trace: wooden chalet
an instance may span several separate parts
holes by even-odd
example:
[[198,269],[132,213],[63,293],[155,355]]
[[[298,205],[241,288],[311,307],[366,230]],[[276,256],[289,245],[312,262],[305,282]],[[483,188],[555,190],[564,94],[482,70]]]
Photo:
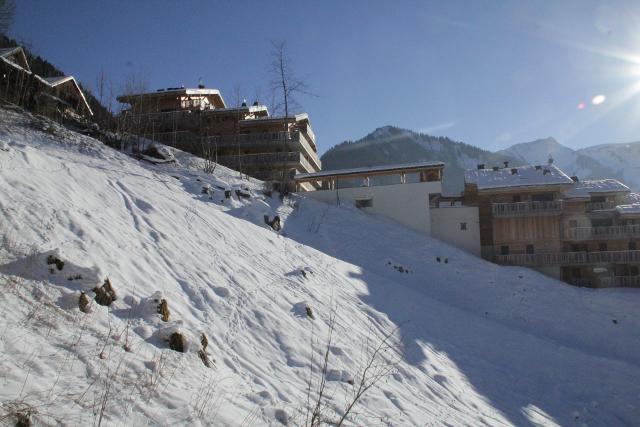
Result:
[[477,205],[479,209],[481,249],[483,257],[499,264],[528,266],[546,274],[575,285],[596,287],[617,286],[640,286],[639,270],[640,258],[637,242],[640,238],[640,208],[627,186],[614,179],[579,181],[577,177],[570,177],[551,163],[543,165],[509,166],[489,168],[479,165],[477,169],[465,171],[464,203]]
[[0,99],[26,108],[40,114],[59,120],[73,119],[77,120],[90,118],[93,113],[81,89],[73,76],[43,77],[37,75],[31,71],[26,56],[22,47],[0,49]]

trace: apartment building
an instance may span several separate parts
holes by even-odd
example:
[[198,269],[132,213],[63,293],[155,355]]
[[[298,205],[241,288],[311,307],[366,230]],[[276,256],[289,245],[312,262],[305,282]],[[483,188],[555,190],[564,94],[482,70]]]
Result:
[[614,179],[580,181],[577,177],[570,177],[552,163],[541,165],[510,166],[487,168],[479,164],[477,169],[465,171],[464,203],[478,206],[479,211],[481,252],[484,258],[503,265],[518,265],[530,267],[548,275],[578,286],[600,287],[617,286],[640,286],[640,252],[637,248],[640,240],[640,206],[637,195],[631,193],[627,186]]
[[351,205],[365,212],[384,216],[417,231],[425,233],[480,256],[479,235],[478,208],[465,206],[458,199],[442,196],[442,183],[444,163],[436,161],[424,161],[413,163],[331,170],[295,175],[295,181],[299,192],[306,196],[325,203],[340,205]]
[[307,113],[283,117],[271,117],[266,106],[256,102],[251,105],[244,103],[238,107],[228,107],[219,91],[201,86],[197,88],[170,88],[157,91],[122,95],[117,98],[119,102],[130,105],[123,113],[126,128],[143,137],[210,158],[219,163],[261,180],[273,182],[278,189],[285,183],[289,190],[293,190],[293,176],[297,173],[312,173],[321,170],[321,163],[317,154],[316,139]]

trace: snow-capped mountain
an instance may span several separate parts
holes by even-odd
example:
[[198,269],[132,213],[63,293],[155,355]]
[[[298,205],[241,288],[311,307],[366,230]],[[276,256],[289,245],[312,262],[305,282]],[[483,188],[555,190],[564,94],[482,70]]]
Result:
[[330,169],[408,162],[419,160],[440,160],[446,163],[444,187],[447,192],[455,193],[462,190],[464,168],[474,168],[479,164],[502,166],[504,161],[508,161],[513,165],[546,163],[551,157],[555,164],[570,175],[576,175],[581,179],[591,179],[614,178],[620,180],[636,191],[640,191],[640,142],[624,144],[608,144],[574,150],[561,144],[551,137],[514,145],[506,149],[495,152],[488,151],[444,137],[435,137],[389,126],[385,126],[376,130],[362,139],[355,142],[348,141],[338,145],[329,150],[322,156],[323,168]]
[[[431,425],[634,425],[640,417],[640,343],[638,339],[640,294],[634,289],[586,289],[572,287],[525,268],[500,267],[385,219],[347,207],[328,206],[299,196],[281,200],[264,192],[263,184],[218,165],[213,173],[204,173],[201,160],[172,149],[173,163],[155,164],[137,160],[40,117],[0,108],[0,347],[0,425],[137,425],[252,426],[361,425],[400,426]],[[339,421],[364,379],[367,389],[341,425]],[[263,220],[278,215],[283,229],[274,230]],[[379,346],[387,335],[392,346]]]
[[640,143],[602,145],[575,150],[558,143],[554,138],[547,138],[525,143],[517,144],[499,152],[503,154],[517,157],[521,163],[544,163],[551,157],[558,166],[570,175],[575,175],[582,179],[591,179],[614,178],[622,181],[635,190],[640,190]]

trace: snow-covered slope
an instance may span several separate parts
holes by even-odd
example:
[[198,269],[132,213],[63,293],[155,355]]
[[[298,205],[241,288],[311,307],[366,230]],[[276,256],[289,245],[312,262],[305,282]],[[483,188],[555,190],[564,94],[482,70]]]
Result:
[[[393,370],[364,395],[345,425],[634,425],[640,417],[640,347],[637,290],[595,290],[570,287],[526,269],[499,267],[381,218],[296,197],[284,202],[262,195],[260,182],[239,180],[235,173],[219,166],[212,176],[200,172],[194,158],[178,152],[179,165],[142,164],[93,140],[15,111],[0,110],[0,200],[2,244],[0,261],[0,423],[13,426],[16,414],[29,411],[37,423],[79,425],[304,425],[308,406],[316,398],[331,315],[336,318],[325,377],[328,381],[321,415],[332,421],[341,416],[375,344],[395,329],[403,355]],[[108,308],[92,302],[89,314],[77,309],[81,290],[89,294],[108,277],[119,298]],[[184,354],[169,349],[165,339],[178,330],[186,337]],[[211,367],[206,367],[198,355],[202,333],[207,335]],[[278,233],[264,224],[263,215],[281,217],[284,229]],[[165,323],[156,309],[161,299],[167,300],[171,318]],[[374,365],[386,367],[396,353],[388,349]],[[223,189],[240,190],[251,197],[226,199]],[[65,262],[61,269],[46,262],[50,254]]]

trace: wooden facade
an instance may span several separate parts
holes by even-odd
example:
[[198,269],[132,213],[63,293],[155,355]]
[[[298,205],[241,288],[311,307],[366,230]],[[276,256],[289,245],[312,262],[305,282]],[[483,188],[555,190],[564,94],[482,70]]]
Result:
[[[605,188],[589,188],[591,181],[582,184],[574,178],[575,182],[528,186],[510,185],[479,188],[477,183],[466,182],[463,198],[467,204],[475,204],[479,208],[482,257],[500,264],[528,266],[569,283],[582,286],[600,287],[611,286],[640,286],[640,214],[621,215],[616,208],[628,202],[629,190],[621,182],[609,191]],[[584,188],[578,196],[571,190],[579,185]]]
[[293,190],[293,176],[297,173],[318,172],[321,168],[314,135],[307,115],[303,114],[287,117],[270,117],[266,107],[257,102],[252,105],[243,104],[236,108],[227,108],[218,90],[201,88],[195,89],[176,88],[147,93],[119,96],[118,101],[131,105],[129,109],[123,112],[128,130],[145,138],[169,145],[205,157],[211,158],[219,163],[261,180],[274,182],[276,189],[286,185],[288,191]]
[[33,73],[30,69],[25,54],[21,47],[0,49],[0,99],[46,116],[58,121],[72,120],[79,121],[89,119],[93,114],[89,105],[80,87],[72,76],[68,76],[44,78]]

